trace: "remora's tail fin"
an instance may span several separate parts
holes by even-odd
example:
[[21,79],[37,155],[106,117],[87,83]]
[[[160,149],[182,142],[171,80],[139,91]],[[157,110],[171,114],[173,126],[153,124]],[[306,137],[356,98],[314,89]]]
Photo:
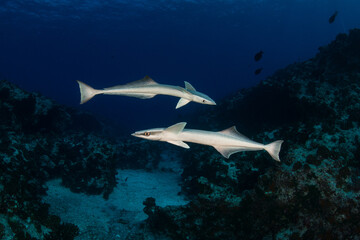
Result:
[[95,89],[88,85],[80,81],[77,81],[79,85],[81,95],[81,99],[80,104],[82,104],[88,101],[96,95],[99,94],[100,91]]
[[265,145],[264,149],[269,153],[274,160],[279,161],[280,161],[279,154],[279,153],[281,149],[281,144],[285,141],[281,140],[278,140],[266,145]]

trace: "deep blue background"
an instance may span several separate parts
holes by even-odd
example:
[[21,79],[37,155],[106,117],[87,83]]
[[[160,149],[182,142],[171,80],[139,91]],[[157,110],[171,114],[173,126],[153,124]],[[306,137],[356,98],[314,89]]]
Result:
[[[75,80],[80,80],[96,88],[108,87],[137,80],[149,74],[156,82],[183,86],[183,80],[189,81],[198,90],[207,94],[217,101],[243,87],[251,87],[276,70],[296,61],[303,61],[315,55],[319,46],[327,44],[339,33],[346,32],[351,28],[360,27],[360,0],[264,0],[252,1],[248,0],[228,1],[139,1],[135,0],[89,1],[22,1],[0,1],[0,77],[15,83],[26,90],[39,92],[63,104],[74,106],[91,111],[116,121],[127,131],[131,132],[145,128],[167,126],[173,124],[176,118],[186,121],[182,116],[197,109],[212,108],[210,106],[191,103],[178,110],[174,110],[178,99],[173,97],[159,96],[149,100],[144,100],[119,96],[98,96],[86,104],[79,106],[79,90]],[[254,62],[253,55],[260,50],[265,51],[262,61]],[[333,24],[328,24],[328,19],[337,9],[340,13]],[[254,76],[254,69],[264,67],[263,72],[259,76]]]

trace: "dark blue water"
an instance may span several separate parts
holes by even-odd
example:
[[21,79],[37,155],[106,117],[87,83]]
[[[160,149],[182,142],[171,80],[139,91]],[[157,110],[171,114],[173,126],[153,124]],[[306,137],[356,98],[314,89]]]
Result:
[[[329,43],[339,32],[346,32],[351,28],[360,27],[360,2],[356,0],[312,0],[292,1],[285,0],[241,1],[141,1],[137,0],[89,1],[15,1],[4,1],[0,2],[0,77],[15,83],[26,90],[39,92],[63,104],[78,107],[112,119],[120,124],[130,132],[148,127],[167,126],[173,124],[176,118],[186,121],[182,116],[195,110],[211,108],[210,106],[191,103],[175,111],[177,98],[165,96],[158,96],[152,99],[144,100],[119,96],[98,96],[83,105],[79,105],[80,95],[76,80],[80,80],[96,88],[108,87],[140,79],[147,75],[160,83],[184,86],[183,81],[188,81],[199,91],[204,92],[217,101],[241,88],[253,86],[280,68],[297,61],[303,61],[315,55],[319,46]],[[258,62],[254,62],[254,54],[260,50],[264,51],[264,57]],[[333,23],[329,24],[328,19],[337,10],[339,14]],[[256,69],[262,67],[263,71],[258,75],[253,74]]]

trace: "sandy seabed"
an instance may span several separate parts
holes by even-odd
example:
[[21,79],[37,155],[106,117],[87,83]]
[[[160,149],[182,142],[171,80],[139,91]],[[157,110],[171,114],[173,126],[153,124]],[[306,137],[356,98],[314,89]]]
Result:
[[57,179],[47,182],[48,189],[47,194],[43,201],[50,204],[50,213],[58,215],[65,222],[76,224],[80,230],[80,235],[75,239],[126,239],[128,236],[136,231],[138,225],[148,217],[143,211],[144,206],[143,201],[148,197],[152,197],[156,199],[156,204],[162,207],[172,205],[183,205],[187,203],[183,196],[177,194],[182,190],[179,185],[180,177],[179,172],[165,172],[158,170],[151,172],[143,170],[118,170],[117,179],[117,186],[107,200],[103,199],[102,196],[87,195],[82,193],[74,193],[61,185],[61,180]]

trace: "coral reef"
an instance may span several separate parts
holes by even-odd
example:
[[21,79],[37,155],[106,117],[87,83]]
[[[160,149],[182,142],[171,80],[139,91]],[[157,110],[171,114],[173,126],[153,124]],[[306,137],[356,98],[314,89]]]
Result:
[[[200,146],[192,146],[193,151],[184,153],[183,192],[193,199],[187,206],[160,208],[148,203],[146,214],[150,215],[146,225],[155,232],[161,232],[174,239],[360,239],[360,191],[359,169],[360,151],[359,142],[360,132],[360,29],[352,29],[348,35],[341,34],[327,46],[320,48],[318,54],[313,58],[301,63],[295,63],[279,71],[253,88],[240,91],[222,101],[214,110],[201,113],[193,118],[191,126],[222,130],[232,125],[237,125],[238,130],[258,142],[268,143],[277,139],[285,139],[280,155],[281,163],[274,162],[265,152],[251,152],[235,154],[229,159],[224,159],[213,149]],[[153,210],[149,211],[150,204]]]
[[[0,215],[0,219],[5,219],[0,226],[0,235],[8,238],[25,239],[39,239],[41,235],[47,239],[71,239],[79,233],[77,227],[71,224],[63,223],[57,216],[53,216],[48,213],[49,206],[41,202],[41,196],[46,194],[45,181],[55,178],[61,178],[63,185],[69,188],[74,192],[84,192],[88,194],[101,194],[107,199],[116,184],[115,176],[117,167],[144,168],[145,165],[150,169],[156,166],[159,153],[152,151],[152,161],[147,158],[134,158],[134,153],[144,152],[140,148],[149,148],[149,144],[135,144],[130,140],[116,141],[108,135],[110,128],[90,114],[56,104],[55,102],[35,93],[29,93],[4,80],[0,84]],[[33,226],[33,231],[28,230]]]

